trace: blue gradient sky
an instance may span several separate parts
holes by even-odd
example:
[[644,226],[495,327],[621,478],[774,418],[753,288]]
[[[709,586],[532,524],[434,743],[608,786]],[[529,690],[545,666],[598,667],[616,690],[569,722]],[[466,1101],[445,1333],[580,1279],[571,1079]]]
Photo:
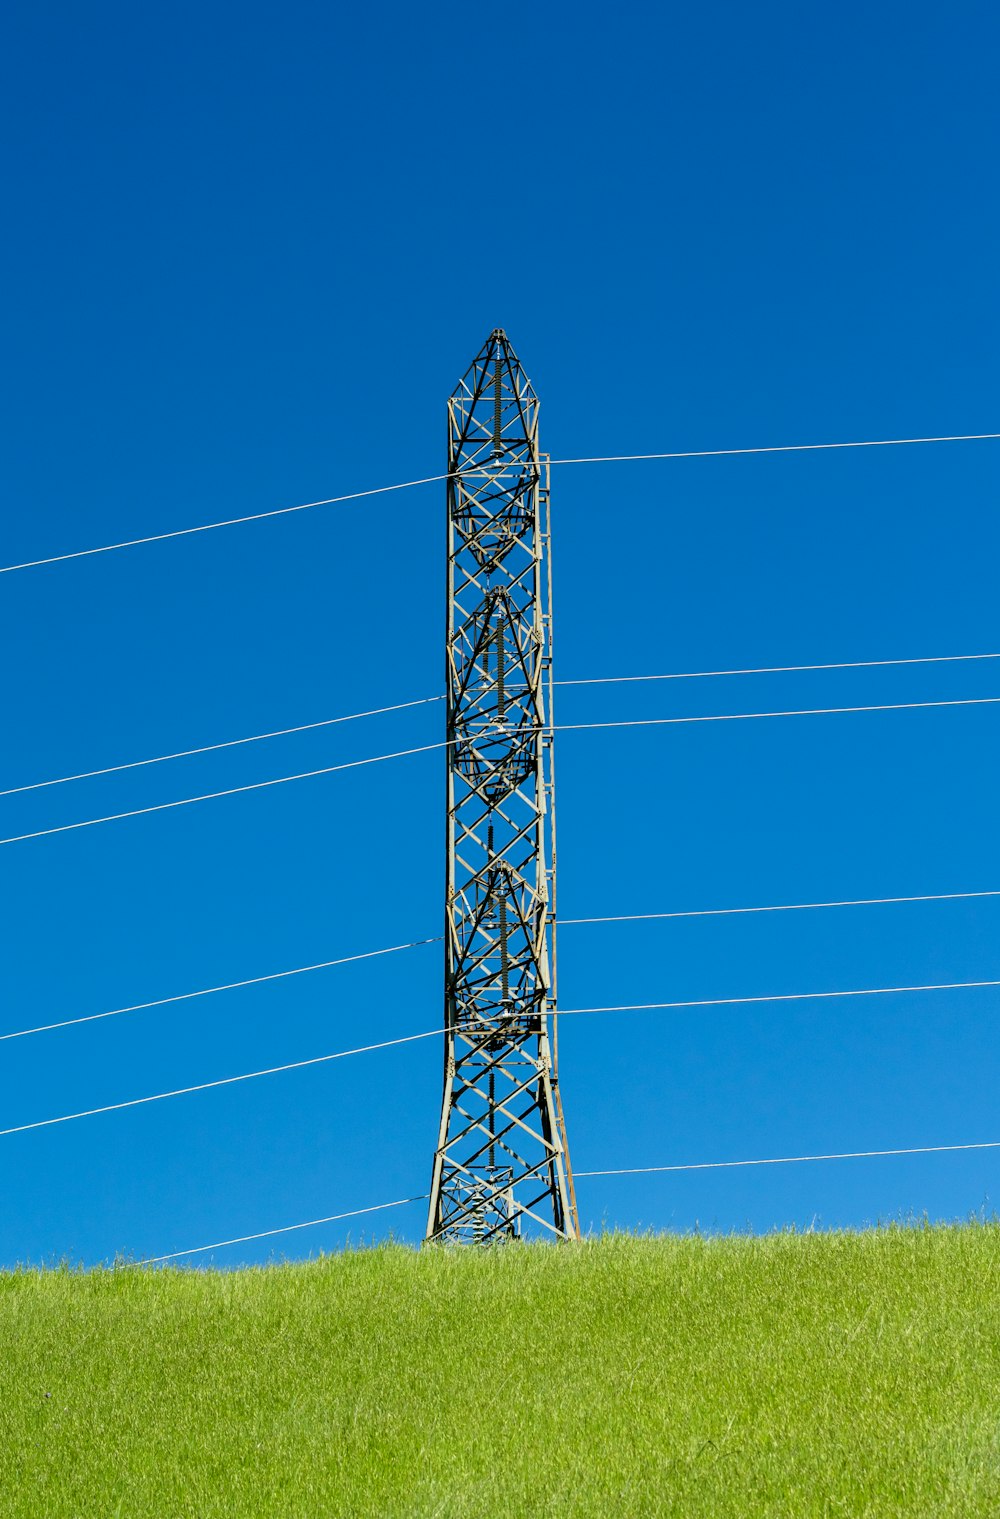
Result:
[[[995,6],[545,6],[509,10],[198,4],[152,9],[102,4],[9,9],[0,69],[5,158],[3,564],[438,472],[444,465],[444,399],[489,330],[505,325],[542,399],[542,445],[558,456],[994,431],[1000,427]],[[998,442],[563,469],[554,479],[557,675],[568,677],[997,651]],[[432,487],[0,578],[0,788],[430,694],[442,683],[444,495]],[[0,1030],[71,1017],[438,933],[442,908],[442,759],[433,754],[0,849]],[[1000,888],[997,707],[566,734],[559,746],[560,910],[573,916]],[[997,990],[566,1020],[561,1033],[563,1087],[575,1166],[595,1168],[1000,1139]],[[0,1262],[164,1252],[425,1191],[440,1102],[440,1048],[428,1042],[3,1139]],[[430,949],[0,1045],[0,1128],[433,1027],[441,1016],[441,950]],[[566,929],[560,939],[560,995],[566,1007],[1000,977],[1000,900]],[[676,1228],[835,1224],[993,1208],[1000,1151],[579,1183],[582,1222]],[[442,713],[435,708],[0,800],[3,836],[439,739]],[[561,721],[1000,695],[1000,662],[561,691]],[[416,1206],[279,1240],[294,1255],[389,1231],[417,1239],[424,1209]],[[217,1252],[225,1264],[268,1258],[266,1242]]]

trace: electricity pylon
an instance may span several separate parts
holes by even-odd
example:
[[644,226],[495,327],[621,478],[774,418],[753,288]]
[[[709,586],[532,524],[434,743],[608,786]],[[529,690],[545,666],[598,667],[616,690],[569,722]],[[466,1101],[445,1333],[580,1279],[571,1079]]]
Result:
[[538,453],[538,401],[502,329],[488,339],[448,402],[447,821],[444,1097],[431,1183],[427,1238],[449,1242],[490,1242],[528,1232],[576,1238],[578,1227],[550,1027],[555,1009],[555,880],[551,644],[551,591],[548,462]]

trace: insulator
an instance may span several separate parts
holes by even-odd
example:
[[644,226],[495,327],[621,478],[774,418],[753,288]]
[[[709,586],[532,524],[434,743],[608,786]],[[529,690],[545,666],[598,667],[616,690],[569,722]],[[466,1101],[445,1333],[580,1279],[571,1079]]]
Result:
[[502,427],[501,405],[502,401],[502,360],[501,351],[498,344],[494,362],[494,426],[493,449],[494,457],[500,457],[503,452],[501,437]]

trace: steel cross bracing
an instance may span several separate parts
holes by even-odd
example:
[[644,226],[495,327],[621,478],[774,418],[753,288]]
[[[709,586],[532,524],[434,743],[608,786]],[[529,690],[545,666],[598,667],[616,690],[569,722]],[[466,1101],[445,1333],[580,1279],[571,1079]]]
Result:
[[551,713],[551,595],[547,463],[538,453],[538,401],[502,329],[495,330],[448,401],[447,831],[444,1097],[431,1186],[427,1238],[456,1242],[486,1242],[527,1233],[576,1238],[578,1229],[550,1027],[555,1009],[554,884],[554,800]]

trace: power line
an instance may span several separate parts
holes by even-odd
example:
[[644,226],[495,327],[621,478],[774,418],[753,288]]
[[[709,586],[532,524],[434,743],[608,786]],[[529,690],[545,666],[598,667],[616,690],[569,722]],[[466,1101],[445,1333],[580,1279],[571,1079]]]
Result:
[[653,1003],[558,1009],[559,1017],[577,1014],[587,1014],[745,1005],[794,1001],[819,1000],[929,992],[943,990],[1000,987],[1000,980],[979,980],[961,982],[829,991],[660,1002]]
[[[461,472],[447,472],[442,474],[256,513],[51,556],[0,567],[0,573],[8,573],[82,558],[303,511],[311,509],[457,478]],[[759,447],[551,459],[551,466],[599,463],[689,459],[744,455],[837,450],[1000,439],[1000,433],[976,434]]]
[[97,777],[248,744],[283,736],[301,733],[378,715],[382,715],[442,701],[445,696],[432,696],[377,708],[239,738],[125,763],[117,764],[93,770],[0,790],[0,797],[4,797],[84,779]]
[[552,459],[551,465],[560,465],[667,460],[761,454],[900,446],[923,444],[987,440],[1000,438],[1000,432],[982,434],[872,440],[832,443],[769,446],[745,448],[708,450]]
[[200,795],[126,811],[116,814],[89,819],[1,839],[0,846],[85,828],[101,824],[168,810],[201,802],[267,788],[286,783],[347,770],[444,748],[451,741],[442,741],[416,747],[338,764]]
[[984,890],[984,891],[897,896],[873,899],[855,899],[805,903],[750,906],[722,909],[704,909],[595,917],[559,918],[559,927],[613,923],[779,912],[799,911],[862,906],[977,899],[1000,896],[1000,890]]
[[[171,1005],[216,994],[384,956],[426,945],[442,942],[442,935],[437,935],[326,961],[313,963],[109,1010],[0,1034],[0,1042],[80,1025],[122,1015]],[[680,910],[671,912],[559,919],[559,927],[719,916],[892,904],[900,904],[990,898],[1000,896],[1000,890],[978,891],[792,904],[781,904],[719,909]]]
[[12,565],[0,566],[0,573],[8,573],[106,553],[166,540],[312,509],[317,507],[345,502],[446,480],[448,475],[444,474],[346,494],[200,525],[146,536],[134,539],[56,555]]
[[900,1156],[1000,1148],[1000,1141],[928,1146],[851,1152],[714,1162],[681,1164],[649,1167],[620,1168],[609,1170],[575,1171],[575,1178],[585,1178],[733,1168],[866,1158]]
[[244,979],[230,983],[197,990],[48,1024],[0,1034],[0,1042],[92,1022],[144,1010],[170,1005],[219,993],[295,976],[319,970],[362,961],[441,941],[442,935],[317,963]]
[[[410,1043],[439,1035],[442,1031],[438,1028],[356,1048],[230,1077],[11,1127],[0,1130],[1,1137],[175,1097],[220,1087]],[[559,1016],[583,1014],[690,1008],[885,995],[1000,986],[1000,980],[981,980],[964,982],[757,996],[564,1009],[559,1010]]]
[[[92,770],[0,790],[0,798],[85,779],[97,777],[304,732],[361,719],[410,709],[446,700],[446,695],[440,694],[359,712],[237,738],[135,761],[116,764]],[[936,663],[978,661],[1000,658],[1000,653],[983,653],[966,655],[925,657],[708,671],[679,672],[662,674],[587,678],[555,681],[555,686],[574,686],[653,682],[729,676],[867,668]]]
[[271,1237],[303,1229],[402,1206],[410,1203],[427,1200],[427,1193],[416,1196],[344,1212],[291,1225],[270,1229],[247,1235],[143,1259],[142,1264],[151,1265],[210,1250]]
[[658,674],[583,678],[555,680],[553,684],[559,687],[606,684],[636,683],[781,673],[809,672],[911,665],[989,660],[1000,658],[1000,652],[949,656],[929,656],[912,658],[888,659],[732,669],[677,672]]
[[[438,742],[226,789],[215,792],[125,811],[0,839],[0,846],[44,837],[270,787],[448,747],[458,740],[444,740]],[[607,721],[588,723],[555,724],[552,731],[559,732],[691,724],[819,715],[829,715],[999,704],[1000,697],[977,698],[757,712]]]
[[[1000,1148],[1000,1141],[981,1142],[768,1158],[580,1171],[574,1171],[575,1178],[580,1179],[792,1164],[863,1158],[875,1158],[984,1150]],[[206,1251],[266,1238],[427,1200],[427,1193],[411,1197],[267,1230],[144,1259],[142,1264],[151,1265]]]
[[585,730],[658,726],[820,715],[893,711],[977,705],[1000,704],[1000,697],[975,698],[833,707],[814,709],[798,709],[775,711],[636,719],[587,723],[555,724],[555,731],[580,731]]
[[2,1137],[163,1100],[280,1073],[393,1047],[440,1035],[441,1029],[436,1029],[291,1063],[129,1100],[7,1128],[0,1131]]
[[[217,751],[413,708],[446,700],[444,693],[349,714],[196,747],[135,761],[121,763],[51,779],[0,790],[3,797]],[[949,656],[935,656],[705,671],[675,672],[660,674],[581,678],[554,681],[560,687],[653,682],[776,673],[806,672],[990,660],[1000,658],[1000,652]]]

